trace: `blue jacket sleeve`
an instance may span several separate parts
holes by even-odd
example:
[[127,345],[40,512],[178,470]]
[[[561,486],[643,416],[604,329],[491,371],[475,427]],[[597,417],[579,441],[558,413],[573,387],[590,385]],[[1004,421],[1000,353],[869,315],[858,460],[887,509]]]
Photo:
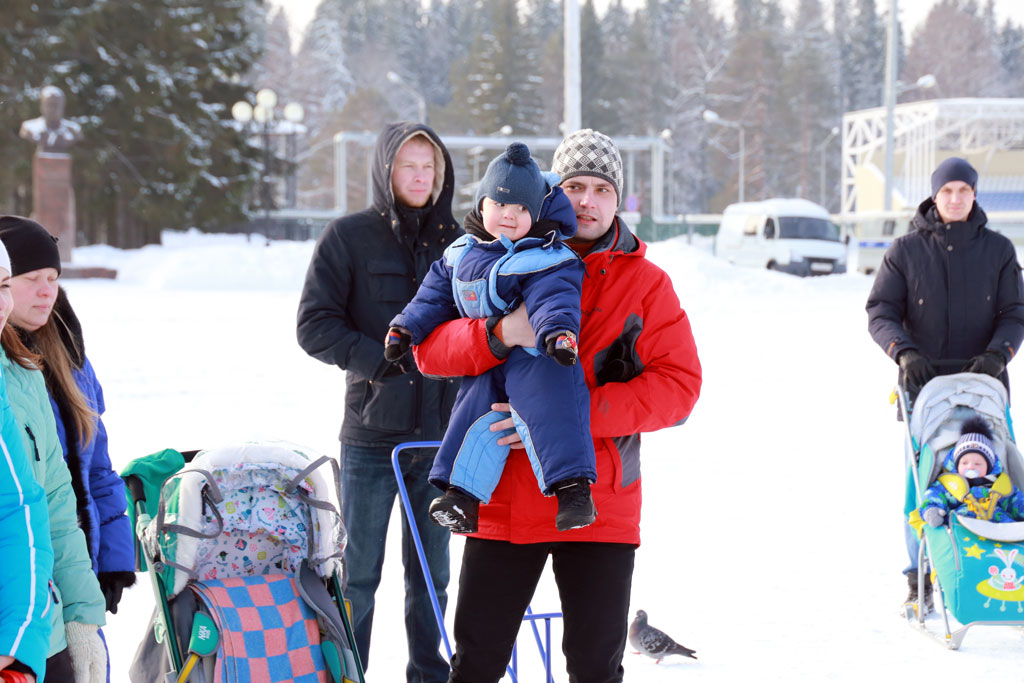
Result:
[[[583,262],[573,254],[573,258],[567,258],[553,267],[522,277],[521,286],[529,320],[536,334],[536,344],[538,349],[544,349],[547,336],[566,329],[578,335],[580,328],[580,299],[584,269]],[[559,248],[571,252],[568,247],[562,246]]]
[[99,572],[134,572],[134,550],[132,532],[127,514],[127,499],[124,482],[113,469],[108,450],[107,433],[102,418],[105,408],[103,391],[91,363],[87,357],[82,372],[76,376],[97,414],[93,441],[87,447],[91,456],[88,461],[89,488],[98,513],[99,550],[95,559]]
[[32,669],[38,680],[42,680],[50,644],[51,619],[49,614],[52,607],[49,586],[53,565],[53,558],[45,496],[42,488],[34,479],[8,399],[5,384],[0,380],[0,455],[2,462],[0,476],[0,555],[5,559],[0,564],[0,654],[11,656]]
[[944,510],[948,512],[950,508],[950,504],[947,498],[945,487],[940,483],[937,482],[927,488],[923,496],[923,502],[919,510],[920,514],[923,514],[926,509],[934,507]]
[[391,322],[390,326],[402,327],[410,331],[413,344],[419,344],[440,324],[460,317],[454,298],[452,287],[452,268],[447,265],[445,257],[433,263],[413,299]]

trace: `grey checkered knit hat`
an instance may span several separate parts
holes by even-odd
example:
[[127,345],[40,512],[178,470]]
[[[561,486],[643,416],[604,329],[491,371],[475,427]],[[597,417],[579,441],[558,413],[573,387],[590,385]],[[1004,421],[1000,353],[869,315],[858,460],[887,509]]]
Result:
[[567,136],[559,145],[554,154],[551,170],[559,175],[563,181],[578,175],[592,175],[608,181],[613,185],[620,203],[622,198],[623,165],[620,153],[616,145],[608,136],[591,129],[581,129]]

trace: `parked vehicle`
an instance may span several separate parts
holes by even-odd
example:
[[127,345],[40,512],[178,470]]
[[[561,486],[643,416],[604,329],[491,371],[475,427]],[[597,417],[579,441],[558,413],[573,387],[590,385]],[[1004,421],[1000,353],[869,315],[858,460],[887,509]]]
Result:
[[847,244],[840,238],[840,229],[832,222],[826,209],[812,202],[801,199],[775,198],[757,202],[734,203],[726,207],[714,244],[714,254],[737,265],[777,270],[801,276],[846,273]]

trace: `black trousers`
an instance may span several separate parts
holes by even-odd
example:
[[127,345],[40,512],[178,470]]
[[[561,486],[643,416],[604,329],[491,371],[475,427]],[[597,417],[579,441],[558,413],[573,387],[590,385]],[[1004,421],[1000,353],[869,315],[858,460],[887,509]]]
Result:
[[454,627],[456,646],[449,683],[496,683],[504,674],[527,607],[534,593],[549,554],[563,612],[563,650],[571,683],[617,683],[623,680],[622,660],[626,644],[632,573],[634,568],[635,546],[627,544],[580,542],[521,544],[467,537],[464,549]]
[[47,659],[45,683],[72,682],[75,680],[70,657],[69,648],[65,649],[52,656]]

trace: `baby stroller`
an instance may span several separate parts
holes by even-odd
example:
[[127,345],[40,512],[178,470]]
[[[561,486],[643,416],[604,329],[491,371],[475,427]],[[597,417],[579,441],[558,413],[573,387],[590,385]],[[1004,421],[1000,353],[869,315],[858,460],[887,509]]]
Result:
[[[139,647],[131,672],[132,682],[299,681],[306,683],[365,683],[341,587],[341,558],[346,536],[337,505],[340,497],[337,462],[286,443],[246,443],[184,454],[169,449],[132,461],[122,473],[132,497],[138,570],[149,571],[157,603],[150,632]],[[333,469],[334,487],[330,488],[320,469],[327,464]]]
[[[1024,460],[1014,441],[1006,390],[999,380],[982,374],[961,373],[937,377],[929,382],[911,404],[905,392],[900,392],[913,458],[905,512],[910,516],[911,524],[923,532],[919,556],[919,601],[907,610],[907,617],[923,624],[926,612],[924,582],[931,573],[943,620],[945,633],[944,641],[950,649],[958,649],[970,627],[985,624],[1024,625],[1024,523],[996,523],[950,513],[947,526],[930,527],[915,512],[922,505],[924,492],[939,477],[946,454],[957,443],[965,419],[979,415],[989,424],[1001,468],[1016,487],[1024,486]],[[961,625],[951,631],[950,615]]]

